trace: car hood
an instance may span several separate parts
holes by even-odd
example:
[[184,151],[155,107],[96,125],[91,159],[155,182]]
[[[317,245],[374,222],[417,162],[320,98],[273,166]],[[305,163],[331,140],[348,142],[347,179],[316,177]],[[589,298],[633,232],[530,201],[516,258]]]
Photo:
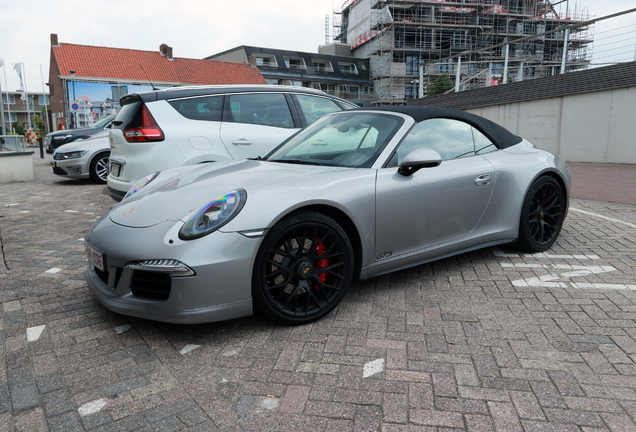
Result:
[[170,170],[163,172],[138,193],[123,201],[111,210],[110,218],[114,223],[125,226],[139,228],[152,226],[167,220],[185,220],[191,214],[197,211],[217,198],[233,190],[242,188],[247,191],[249,201],[249,188],[259,185],[284,181],[294,181],[300,177],[322,173],[326,171],[340,171],[348,168],[301,165],[295,165],[248,160],[206,164],[202,167],[193,167]]
[[65,129],[54,132],[47,134],[47,137],[51,137],[71,135],[73,136],[84,135],[91,135],[102,130],[104,128],[96,127],[90,127],[92,128],[69,129]]
[[86,139],[82,139],[69,143],[63,145],[59,147],[55,150],[55,153],[61,153],[80,150],[87,150],[104,148],[105,149],[109,149],[109,141],[108,132],[97,134]]

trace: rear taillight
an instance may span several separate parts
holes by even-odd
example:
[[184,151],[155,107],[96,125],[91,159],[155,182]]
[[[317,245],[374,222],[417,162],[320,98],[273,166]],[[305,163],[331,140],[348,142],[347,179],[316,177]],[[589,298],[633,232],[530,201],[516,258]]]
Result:
[[123,131],[123,135],[128,142],[140,142],[163,141],[165,137],[162,131],[145,105],[141,107],[142,122],[141,126],[127,129]]

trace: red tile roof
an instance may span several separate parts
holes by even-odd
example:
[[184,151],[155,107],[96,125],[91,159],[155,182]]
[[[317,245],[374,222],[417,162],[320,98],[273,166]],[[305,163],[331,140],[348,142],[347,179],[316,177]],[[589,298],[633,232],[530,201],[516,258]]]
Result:
[[170,60],[159,52],[62,43],[58,46],[53,46],[52,51],[62,76],[70,76],[70,70],[76,70],[75,78],[101,78],[142,82],[196,84],[208,85],[223,84],[267,84],[258,69],[248,64],[216,61],[203,59],[175,58]]

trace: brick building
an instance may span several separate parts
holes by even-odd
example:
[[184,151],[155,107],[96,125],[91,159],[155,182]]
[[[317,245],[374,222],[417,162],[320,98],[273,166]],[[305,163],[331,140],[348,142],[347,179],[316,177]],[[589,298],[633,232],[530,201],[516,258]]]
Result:
[[158,51],[148,51],[74,44],[60,43],[57,34],[51,34],[51,49],[49,75],[49,84],[52,126],[55,131],[61,122],[68,129],[70,103],[73,99],[73,87],[79,83],[97,83],[112,87],[112,101],[116,102],[123,95],[119,89],[137,85],[142,86],[171,87],[185,85],[248,84],[267,84],[258,69],[248,64],[174,57],[172,48],[163,43]]

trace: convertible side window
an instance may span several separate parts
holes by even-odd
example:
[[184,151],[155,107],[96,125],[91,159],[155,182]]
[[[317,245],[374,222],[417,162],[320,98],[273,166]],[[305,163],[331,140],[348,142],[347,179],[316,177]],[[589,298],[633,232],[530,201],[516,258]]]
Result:
[[478,130],[473,127],[472,130],[473,135],[475,144],[475,154],[484,154],[492,152],[498,150],[497,146],[488,138],[482,133]]
[[285,128],[293,128],[295,127],[289,107],[284,94],[280,93],[264,94],[266,93],[249,93],[228,96],[229,100],[229,117],[228,121],[251,124],[266,125]]
[[419,123],[412,129],[399,146],[397,150],[397,159],[394,164],[399,165],[407,154],[416,149],[423,148],[428,148],[434,150],[441,155],[442,160],[447,160],[475,155],[475,148],[473,139],[472,126],[457,120],[441,118],[427,119]]

